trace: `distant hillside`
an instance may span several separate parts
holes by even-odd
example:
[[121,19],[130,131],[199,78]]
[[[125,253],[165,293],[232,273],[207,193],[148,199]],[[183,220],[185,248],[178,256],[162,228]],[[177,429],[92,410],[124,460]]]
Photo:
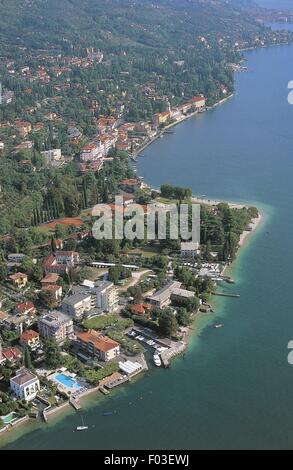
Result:
[[[134,46],[145,45],[152,47],[158,47],[190,39],[193,35],[215,34],[219,33],[232,35],[246,34],[257,30],[258,26],[249,18],[243,17],[235,21],[235,10],[226,1],[193,0],[55,0],[0,0],[0,41],[15,43],[32,48],[50,47],[55,46],[64,49],[89,44],[114,46],[118,44],[130,44]],[[233,0],[234,3],[243,3],[244,0]]]
[[244,9],[250,9],[259,7],[258,3],[256,1],[252,0],[231,0],[231,3],[234,7]]

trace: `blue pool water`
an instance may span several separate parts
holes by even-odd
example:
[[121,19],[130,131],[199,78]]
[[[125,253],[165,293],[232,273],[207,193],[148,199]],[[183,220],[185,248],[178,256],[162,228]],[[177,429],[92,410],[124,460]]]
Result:
[[72,388],[77,389],[81,388],[81,385],[80,385],[72,378],[64,374],[60,374],[55,376],[55,380],[60,383],[64,386],[68,388]]
[[11,423],[17,419],[17,414],[15,412],[11,412],[11,413],[3,417],[1,417],[4,424],[6,425]]

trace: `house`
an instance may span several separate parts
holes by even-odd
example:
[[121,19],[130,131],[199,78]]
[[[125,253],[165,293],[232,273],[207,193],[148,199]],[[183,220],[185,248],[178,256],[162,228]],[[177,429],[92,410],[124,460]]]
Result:
[[13,154],[17,154],[17,153],[22,151],[25,150],[30,150],[34,147],[34,143],[31,141],[25,141],[20,144],[16,145],[13,150]]
[[100,145],[94,144],[95,143],[84,146],[80,155],[80,160],[83,162],[91,162],[103,157]]
[[34,323],[35,319],[35,315],[34,314],[31,314],[27,315],[10,315],[3,321],[3,325],[11,330],[15,331],[20,335],[22,334],[25,328],[29,327]]
[[55,254],[57,263],[60,264],[67,265],[71,267],[74,267],[79,261],[79,254],[78,252],[70,251],[57,251]]
[[181,256],[185,258],[195,258],[200,255],[199,243],[197,242],[182,242],[181,245]]
[[104,281],[97,281],[95,285],[96,304],[97,307],[105,311],[109,311],[119,302],[118,292],[116,288],[112,282]]
[[153,122],[156,127],[158,127],[163,124],[166,124],[169,120],[171,118],[171,114],[170,111],[165,111],[167,112],[157,113],[155,114],[153,118]]
[[142,189],[143,185],[142,181],[140,179],[136,178],[132,179],[125,179],[120,182],[120,185],[119,185],[122,190],[129,193],[134,193],[139,190]]
[[8,255],[8,262],[13,263],[22,263],[26,256],[25,254],[19,253],[12,253]]
[[105,362],[107,362],[119,356],[120,352],[120,344],[106,336],[100,335],[102,334],[94,330],[90,330],[87,332],[76,333],[77,342],[81,350],[85,352],[91,356],[96,357]]
[[68,273],[68,266],[64,264],[58,264],[56,257],[52,254],[51,254],[45,258],[43,262],[43,267],[45,271],[46,275],[51,274],[53,274],[64,275]]
[[48,273],[41,281],[41,283],[43,286],[53,284],[57,284],[58,281],[59,283],[60,277],[58,274],[54,273]]
[[15,376],[10,379],[10,388],[16,397],[21,400],[30,401],[35,399],[40,389],[40,383],[38,377],[29,370],[24,368],[17,371]]
[[2,349],[2,355],[3,359],[11,365],[13,365],[22,360],[23,355],[21,351],[17,348],[16,347],[12,347],[10,348],[6,348]]
[[27,347],[32,350],[34,351],[40,347],[40,334],[33,330],[27,330],[22,333],[22,334],[20,338],[20,342],[22,346]]
[[195,297],[195,293],[184,289],[179,288],[175,288],[172,290],[171,297],[171,301],[178,301],[180,302],[192,299]]
[[92,309],[92,298],[91,294],[78,294],[72,295],[63,300],[62,304],[62,308],[63,312],[75,318],[81,318],[84,314]]
[[57,301],[58,302],[62,297],[62,286],[57,285],[53,284],[46,284],[42,286],[42,292],[45,292],[49,294],[53,300]]
[[152,305],[150,304],[140,303],[142,304],[135,304],[131,306],[131,313],[134,315],[140,316],[143,315],[149,315],[152,309]]
[[55,310],[51,312],[44,315],[39,319],[38,324],[38,329],[41,337],[46,338],[44,339],[50,338],[54,340],[59,344],[61,344],[68,338],[72,337],[74,333],[73,324],[72,319],[60,311]]
[[36,308],[32,301],[26,301],[28,302],[24,302],[17,305],[15,309],[15,313],[18,315],[34,315],[36,312]]
[[182,284],[178,281],[174,281],[169,283],[150,297],[148,299],[151,305],[155,307],[162,308],[160,309],[167,307],[171,302],[171,296],[174,289],[180,289]]
[[19,288],[23,288],[27,286],[28,282],[28,277],[26,274],[22,273],[16,273],[16,274],[9,276],[9,280],[17,287]]
[[32,126],[29,122],[23,121],[16,121],[15,123],[15,127],[16,127],[21,137],[25,138],[32,130]]
[[7,320],[8,319],[10,315],[6,312],[0,311],[0,325],[4,323],[6,319]]
[[206,100],[205,97],[201,96],[197,96],[197,97],[192,98],[190,102],[192,103],[194,107],[198,110],[205,108],[206,104]]
[[44,157],[47,165],[55,165],[53,164],[64,162],[64,158],[62,155],[61,149],[53,149],[51,150],[41,152],[41,153]]

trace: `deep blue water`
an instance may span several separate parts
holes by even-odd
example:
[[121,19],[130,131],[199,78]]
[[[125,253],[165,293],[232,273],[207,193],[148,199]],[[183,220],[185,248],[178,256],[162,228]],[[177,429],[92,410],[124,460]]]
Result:
[[[285,46],[255,51],[248,54],[249,73],[237,74],[237,91],[235,97],[221,107],[192,119],[177,127],[174,133],[159,140],[145,151],[139,165],[139,173],[144,175],[147,181],[156,186],[168,182],[192,187],[194,193],[235,201],[249,201],[259,205],[265,213],[264,224],[242,251],[233,269],[236,285],[226,288],[241,295],[240,300],[227,300],[217,303],[217,322],[224,323],[224,328],[217,330],[208,325],[192,344],[185,358],[177,360],[169,370],[155,370],[134,384],[121,388],[108,399],[94,397],[90,409],[82,411],[90,430],[80,436],[72,431],[81,419],[73,413],[66,417],[23,436],[18,430],[19,439],[7,446],[11,449],[80,448],[84,449],[189,448],[196,449],[219,448],[257,448],[272,449],[293,448],[291,433],[293,425],[293,367],[287,364],[287,344],[293,337],[293,255],[292,246],[293,224],[293,107],[287,103],[287,84],[293,77],[293,47]],[[103,411],[113,411],[113,416],[103,417]]]

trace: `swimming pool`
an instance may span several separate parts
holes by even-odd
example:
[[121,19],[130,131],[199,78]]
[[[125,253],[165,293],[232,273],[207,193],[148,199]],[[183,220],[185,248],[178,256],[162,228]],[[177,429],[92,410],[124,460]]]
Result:
[[64,374],[59,374],[54,377],[55,381],[59,382],[61,384],[66,387],[70,389],[80,389],[81,387],[81,385],[74,379]]
[[7,425],[15,421],[16,420],[18,415],[14,412],[12,412],[5,416],[2,416],[1,418],[4,424]]

